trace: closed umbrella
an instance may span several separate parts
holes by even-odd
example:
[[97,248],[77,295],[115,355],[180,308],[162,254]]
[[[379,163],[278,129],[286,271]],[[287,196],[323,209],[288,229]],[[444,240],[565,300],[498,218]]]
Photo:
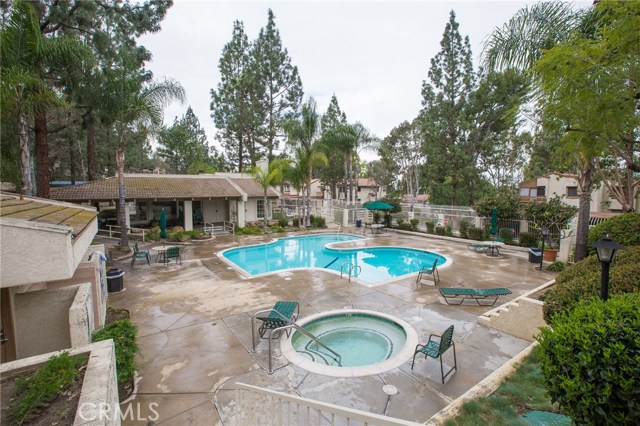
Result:
[[496,235],[497,233],[497,226],[498,210],[495,208],[492,209],[491,223],[490,234],[492,235]]
[[372,202],[365,205],[364,208],[365,208],[369,210],[389,210],[393,209],[393,206],[383,202],[384,201],[377,200]]
[[162,208],[160,216],[160,236],[163,240],[167,237],[166,226],[167,226],[166,219],[166,213],[164,209],[165,208]]

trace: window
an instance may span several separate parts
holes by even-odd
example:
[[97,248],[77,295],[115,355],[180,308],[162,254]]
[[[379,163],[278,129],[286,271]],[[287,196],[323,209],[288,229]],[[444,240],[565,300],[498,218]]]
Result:
[[520,196],[527,197],[529,196],[530,192],[530,188],[520,188]]
[[256,205],[257,205],[257,209],[256,216],[258,219],[264,219],[265,211],[264,200],[262,199],[258,199]]
[[289,193],[290,191],[290,185],[286,184],[283,184],[282,187],[282,192]]
[[538,186],[537,189],[537,194],[532,194],[532,196],[545,196],[546,188],[543,186]]
[[567,186],[566,189],[567,193],[567,197],[578,197],[578,190],[577,186]]

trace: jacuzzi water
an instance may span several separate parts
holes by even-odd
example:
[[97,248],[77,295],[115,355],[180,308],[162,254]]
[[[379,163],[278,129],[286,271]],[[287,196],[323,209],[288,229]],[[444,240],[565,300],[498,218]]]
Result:
[[[341,362],[340,367],[356,367],[375,364],[393,357],[405,346],[407,339],[407,334],[401,325],[390,319],[367,313],[348,313],[325,316],[305,324],[303,328],[316,337],[325,345],[341,356]],[[291,339],[291,343],[295,351],[319,364],[333,366],[338,366],[338,359],[334,354],[299,331],[295,331]]]
[[321,234],[317,235],[282,238],[270,243],[236,248],[225,251],[222,255],[250,275],[256,275],[289,269],[304,268],[322,268],[340,272],[344,264],[351,264],[357,267],[354,276],[367,283],[376,283],[417,272],[424,267],[431,267],[436,259],[439,267],[446,262],[446,258],[438,254],[422,250],[398,247],[368,247],[349,249],[340,249],[326,246],[332,243],[363,239],[362,237],[346,234]]

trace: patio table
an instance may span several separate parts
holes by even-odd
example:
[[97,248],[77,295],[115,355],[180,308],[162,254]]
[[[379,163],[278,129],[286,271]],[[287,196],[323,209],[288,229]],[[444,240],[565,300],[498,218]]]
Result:
[[483,242],[481,243],[484,244],[488,247],[486,252],[487,256],[496,256],[496,257],[500,255],[500,251],[499,249],[504,246],[504,242],[492,241]]
[[176,246],[170,245],[162,245],[160,246],[156,246],[149,248],[150,254],[155,254],[156,256],[156,260],[154,260],[158,263],[164,263],[167,249],[175,247]]

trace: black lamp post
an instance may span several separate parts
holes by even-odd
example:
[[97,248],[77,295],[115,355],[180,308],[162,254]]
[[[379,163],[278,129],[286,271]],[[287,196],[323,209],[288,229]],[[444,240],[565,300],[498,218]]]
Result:
[[540,258],[540,263],[539,270],[542,271],[543,269],[543,260],[545,244],[545,239],[549,234],[549,229],[545,227],[541,227],[542,243],[542,248]]
[[607,236],[598,240],[593,246],[596,248],[598,260],[602,263],[600,296],[603,301],[608,299],[609,269],[610,265],[613,260],[616,251],[626,248],[624,246],[620,245],[614,241],[607,235]]

